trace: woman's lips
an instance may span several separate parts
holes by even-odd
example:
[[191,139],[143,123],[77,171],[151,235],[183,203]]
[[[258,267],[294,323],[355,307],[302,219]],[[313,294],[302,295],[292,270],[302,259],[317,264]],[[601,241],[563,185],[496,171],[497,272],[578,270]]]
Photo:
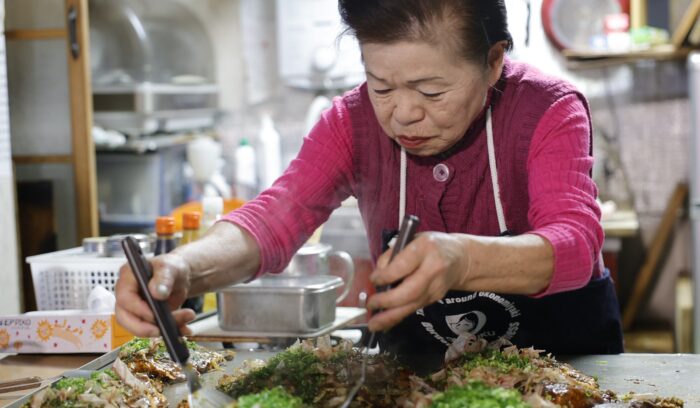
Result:
[[421,146],[428,142],[429,138],[425,137],[414,137],[402,136],[398,136],[397,138],[400,144],[406,148],[416,148]]

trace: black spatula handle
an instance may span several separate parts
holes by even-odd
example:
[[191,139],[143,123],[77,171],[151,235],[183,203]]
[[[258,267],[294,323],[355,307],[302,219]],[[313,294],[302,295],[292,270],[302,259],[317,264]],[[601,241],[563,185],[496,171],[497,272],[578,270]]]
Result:
[[[419,218],[414,215],[406,214],[403,220],[395,243],[392,249],[392,252],[389,263],[391,263],[396,256],[412,241],[414,237],[420,222]],[[369,338],[368,345],[370,348],[374,348],[378,339],[373,332]],[[393,286],[390,284],[377,286],[374,291],[378,293],[386,291]]]
[[153,275],[151,266],[144,256],[139,245],[133,237],[128,236],[122,240],[122,245],[128,261],[139,285],[140,291],[142,296],[146,301],[153,312],[164,342],[172,360],[180,365],[184,365],[187,361],[189,357],[189,350],[181,339],[175,320],[166,302],[161,300],[154,299],[149,290],[148,285]]
[[[407,213],[402,221],[396,241],[392,249],[392,252],[389,263],[391,263],[394,259],[413,239],[420,223],[419,217]],[[383,292],[389,289],[392,285],[381,285],[376,287],[376,292]]]

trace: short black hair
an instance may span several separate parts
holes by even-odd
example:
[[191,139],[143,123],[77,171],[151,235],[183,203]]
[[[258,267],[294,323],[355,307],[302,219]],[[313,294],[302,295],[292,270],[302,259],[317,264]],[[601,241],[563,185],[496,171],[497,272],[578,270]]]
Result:
[[349,32],[356,36],[361,43],[393,43],[406,40],[423,40],[431,42],[446,38],[455,41],[462,56],[468,60],[485,64],[491,46],[502,41],[506,41],[508,50],[512,49],[512,37],[508,30],[507,13],[504,0],[339,0],[339,9],[342,20],[347,26]]

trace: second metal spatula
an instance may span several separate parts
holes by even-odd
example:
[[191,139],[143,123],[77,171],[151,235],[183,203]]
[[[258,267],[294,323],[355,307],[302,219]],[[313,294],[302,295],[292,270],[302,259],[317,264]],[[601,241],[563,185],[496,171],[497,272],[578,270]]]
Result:
[[[395,243],[393,247],[389,263],[391,263],[398,253],[400,253],[412,240],[420,223],[419,218],[413,215],[406,215],[403,220]],[[355,396],[366,380],[366,371],[368,351],[375,346],[376,332],[371,332],[369,340],[363,352],[361,371],[360,377],[355,385],[348,394],[341,408],[348,408],[352,402]],[[385,291],[389,289],[390,285],[384,285],[376,288],[377,293]]]

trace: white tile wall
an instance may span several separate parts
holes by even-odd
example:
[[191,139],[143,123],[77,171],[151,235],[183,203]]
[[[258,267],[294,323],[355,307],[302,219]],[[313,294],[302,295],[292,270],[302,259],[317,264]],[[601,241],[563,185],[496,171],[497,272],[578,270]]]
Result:
[[[0,269],[0,287],[5,289],[0,297],[0,314],[12,314],[20,312],[20,272],[18,260],[18,243],[16,231],[15,202],[14,182],[11,161],[8,102],[5,49],[5,41],[4,36],[0,35],[0,210],[0,237],[0,257],[3,261],[3,265]],[[0,33],[4,32],[4,3],[0,1]]]

